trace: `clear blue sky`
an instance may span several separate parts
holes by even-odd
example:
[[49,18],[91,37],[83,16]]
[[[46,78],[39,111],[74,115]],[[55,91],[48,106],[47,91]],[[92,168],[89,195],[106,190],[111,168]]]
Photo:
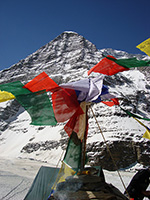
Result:
[[98,49],[106,48],[110,48],[127,51],[129,53],[137,53],[144,54],[135,46],[150,37],[150,0],[76,0],[0,0],[0,70],[7,68],[16,63],[20,60],[25,58],[29,55],[34,52],[42,46],[49,42],[65,31],[74,31],[83,36],[94,44],[95,44]]

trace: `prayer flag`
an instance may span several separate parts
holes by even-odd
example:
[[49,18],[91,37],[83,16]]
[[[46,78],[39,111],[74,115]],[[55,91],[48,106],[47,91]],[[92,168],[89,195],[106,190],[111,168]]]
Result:
[[4,91],[0,91],[0,102],[2,102],[10,100],[15,98],[15,96],[11,93]]
[[148,39],[144,41],[138,45],[136,47],[140,49],[140,50],[144,52],[149,56],[150,56],[150,38],[148,38]]
[[59,85],[63,88],[66,88],[75,90],[77,95],[77,100],[81,102],[83,101],[90,102],[91,102],[97,99],[100,94],[101,96],[103,85],[103,80],[104,76],[99,76],[99,77],[77,81],[64,84]]
[[150,66],[150,60],[146,61],[147,60],[139,60],[135,57],[126,59],[115,59],[108,57],[108,59],[109,59],[117,63],[117,64],[126,68],[132,68],[139,67]]
[[50,91],[55,88],[60,87],[44,72],[43,72],[37,76],[25,85],[24,84],[24,88],[26,88],[32,92],[36,92],[42,90]]
[[81,101],[80,106],[82,109],[83,113],[79,114],[78,115],[79,110],[71,117],[65,126],[64,129],[68,135],[70,137],[72,133],[72,132],[76,132],[77,135],[80,140],[82,140],[84,136],[86,129],[88,129],[87,123],[86,108],[86,104],[87,106],[86,102],[82,102]]
[[59,122],[63,122],[69,119],[70,119],[77,111],[78,115],[83,114],[83,112],[80,106],[78,100],[77,102],[77,97],[75,91],[71,89],[66,89],[59,87],[59,89],[58,89],[52,93],[52,98],[53,108],[56,120]]
[[16,81],[16,82],[7,83],[3,84],[0,85],[0,90],[2,91],[6,91],[11,93],[16,97],[18,95],[28,94],[31,93],[28,89],[24,88],[23,89],[23,85],[20,81]]
[[150,61],[141,60],[137,60],[134,56],[134,58],[122,59],[117,59],[114,57],[109,55],[104,58],[97,64],[88,71],[88,75],[90,75],[91,72],[96,72],[107,75],[111,76],[112,75],[116,74],[116,73],[129,70],[130,68],[139,67],[150,66]]
[[62,160],[62,164],[60,169],[58,173],[58,175],[54,184],[52,188],[53,194],[55,189],[56,191],[58,186],[59,187],[58,183],[59,184],[63,182],[65,182],[66,178],[69,176],[73,176],[75,173],[75,171],[68,165],[64,162]]
[[140,123],[142,126],[146,128],[146,132],[144,133],[143,138],[150,139],[150,129],[146,126],[140,121],[134,117],[133,117],[136,121]]
[[31,125],[51,125],[56,125],[57,123],[56,119],[55,118],[52,106],[48,96],[47,95],[46,91],[41,91],[37,92],[26,94],[16,96],[17,101],[25,108],[30,115],[32,120]]
[[102,73],[100,74],[110,75],[110,76],[115,74],[119,72],[126,71],[124,70],[129,70],[129,69],[119,65],[113,61],[108,59],[108,57],[110,57],[116,59],[115,57],[108,55],[108,56],[104,58],[98,63],[88,71],[88,75],[89,75],[93,72]]
[[150,130],[147,126],[146,131],[143,136],[143,138],[150,139]]
[[100,76],[95,78],[86,79],[79,81],[72,82],[59,85],[63,88],[67,88],[74,89],[77,95],[77,100],[80,102],[89,102],[98,103],[104,100],[112,99],[116,96],[109,94],[107,86],[103,85],[103,80],[104,76]]
[[79,171],[77,170],[80,169],[81,159],[82,143],[80,139],[78,138],[76,133],[74,132],[72,132],[71,136],[70,136],[68,144],[64,158],[64,160],[63,161],[68,165],[75,171]]
[[106,105],[111,107],[115,105],[119,105],[119,102],[117,98],[116,98],[109,99],[112,101],[102,101],[102,103],[106,104]]

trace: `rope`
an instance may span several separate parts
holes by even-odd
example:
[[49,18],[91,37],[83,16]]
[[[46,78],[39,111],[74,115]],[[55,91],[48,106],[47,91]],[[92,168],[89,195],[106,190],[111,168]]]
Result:
[[111,158],[115,167],[116,167],[116,170],[122,183],[125,190],[130,200],[130,197],[128,193],[125,185],[119,171],[118,172],[118,168],[113,157],[108,145],[105,138],[103,133],[97,120],[95,115],[91,106],[90,107],[90,108],[94,117],[99,129],[104,141],[106,144],[107,151],[108,151]]

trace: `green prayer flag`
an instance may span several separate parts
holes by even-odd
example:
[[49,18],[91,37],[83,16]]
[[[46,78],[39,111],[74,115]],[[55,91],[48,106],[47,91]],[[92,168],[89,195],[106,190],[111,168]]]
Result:
[[124,59],[119,59],[116,61],[115,62],[120,65],[128,68],[139,67],[150,66],[150,61],[141,60],[137,60],[134,56],[134,58]]
[[19,95],[27,94],[32,93],[27,89],[22,87],[24,86],[20,81],[16,81],[14,82],[2,84],[0,86],[0,90],[2,91],[6,91],[12,93],[14,96]]
[[52,106],[50,101],[48,97],[46,92],[44,91],[32,93],[32,92],[25,88],[22,87],[24,86],[20,81],[16,81],[16,82],[7,83],[0,85],[0,90],[2,91],[6,91],[11,93],[15,96],[17,101],[21,104],[21,106],[25,108],[30,115],[32,120],[31,124],[34,125],[56,125],[57,123],[56,119],[55,118]]
[[111,60],[118,64],[119,65],[124,67],[127,68],[139,67],[150,66],[150,60],[146,61],[147,60],[138,60],[138,59],[134,57],[135,58],[121,59],[117,59],[109,57],[106,58],[110,60]]
[[31,125],[51,125],[56,125],[57,123],[56,119],[55,118],[52,106],[48,96],[46,92],[47,91],[39,91],[41,92],[36,92],[27,94],[19,95],[16,96],[17,101],[25,108],[30,115],[32,120]]
[[77,134],[74,132],[72,132],[71,136],[70,136],[67,148],[64,159],[63,161],[70,166],[71,166],[74,171],[78,171],[79,167],[80,169],[81,160],[81,156],[82,144],[80,139],[78,139]]

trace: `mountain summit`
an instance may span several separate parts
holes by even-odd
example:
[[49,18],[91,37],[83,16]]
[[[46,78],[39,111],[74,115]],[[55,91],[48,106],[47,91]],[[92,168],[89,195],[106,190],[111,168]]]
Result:
[[69,75],[66,77],[62,77],[68,73],[73,75],[76,69],[81,77],[86,69],[87,70],[94,65],[99,61],[101,57],[101,53],[97,50],[96,46],[87,40],[82,36],[74,32],[64,32],[53,40],[26,58],[20,61],[16,64],[12,66],[8,69],[4,70],[0,73],[0,77],[1,83],[6,82],[6,76],[8,81],[12,81],[16,80],[27,81],[31,79],[40,73],[44,71],[48,74],[54,76],[55,74],[55,78],[59,83],[69,81],[67,80],[73,78]]
[[[87,78],[87,71],[102,59],[102,54],[115,56],[117,58],[130,58],[135,57],[139,59],[147,59],[147,56],[130,54],[126,52],[112,49],[111,48],[98,50],[95,45],[77,33],[69,31],[65,31],[53,40],[39,49],[35,52],[9,68],[0,72],[0,84],[19,80],[24,84],[32,79],[39,74],[44,71],[58,84],[65,83],[82,79]],[[4,156],[11,156],[41,160],[47,162],[55,163],[60,154],[66,146],[68,137],[62,128],[64,124],[60,124],[55,127],[41,127],[29,125],[31,120],[27,112],[20,106],[16,100],[11,100],[11,101],[0,104],[1,115],[0,126],[0,153]],[[128,117],[118,106],[109,107],[101,103],[93,105],[93,108],[98,121],[105,136],[106,140],[119,168],[129,167],[132,164],[137,162],[144,165],[148,165],[148,161],[150,157],[149,148],[150,143],[149,140],[142,138],[145,129],[132,118]],[[113,76],[105,76],[104,80],[104,84],[108,86],[110,91],[118,97],[119,97],[121,106],[134,113],[145,117],[150,118],[150,89],[149,70],[146,68],[141,68],[119,73]],[[89,130],[87,144],[87,152],[89,159],[89,164],[94,165],[101,165],[103,168],[111,170],[116,170],[115,169],[106,148],[106,145],[99,131],[91,113],[89,113]],[[150,123],[141,121],[149,127]],[[98,74],[90,75],[92,76],[98,76]]]

